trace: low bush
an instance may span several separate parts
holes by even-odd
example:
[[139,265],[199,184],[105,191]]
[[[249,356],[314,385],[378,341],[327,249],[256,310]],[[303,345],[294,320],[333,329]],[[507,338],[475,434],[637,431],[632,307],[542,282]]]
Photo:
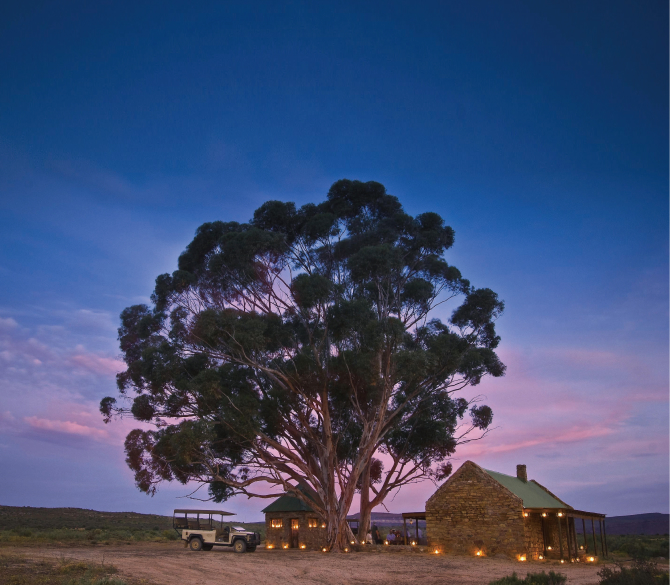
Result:
[[623,566],[621,563],[615,563],[614,567],[606,566],[597,574],[600,578],[599,585],[668,585],[670,577],[667,571],[660,570],[655,562],[639,558],[634,560],[630,567]]
[[551,571],[548,574],[543,571],[540,573],[528,573],[524,579],[520,579],[514,572],[511,576],[507,576],[489,583],[489,585],[561,585],[565,584],[567,580],[567,576]]

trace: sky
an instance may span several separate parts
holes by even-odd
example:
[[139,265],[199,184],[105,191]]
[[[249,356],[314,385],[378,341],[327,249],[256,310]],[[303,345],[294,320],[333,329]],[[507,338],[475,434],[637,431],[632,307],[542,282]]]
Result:
[[[382,182],[412,214],[437,211],[457,233],[447,257],[477,287],[492,287],[507,304],[497,324],[507,376],[483,381],[464,396],[482,395],[494,411],[494,429],[482,440],[460,447],[453,460],[455,468],[468,458],[489,469],[514,475],[516,464],[526,463],[529,474],[575,508],[615,515],[669,511],[668,298],[668,2],[566,1],[385,2],[14,2],[0,7],[0,283],[0,504],[162,513],[190,505],[187,486],[165,484],[153,498],[138,492],[124,461],[123,438],[136,424],[128,418],[105,426],[97,409],[101,397],[115,394],[115,373],[124,369],[117,340],[118,314],[129,305],[149,301],[156,275],[175,270],[178,256],[205,220],[246,221],[266,199],[320,203],[334,181],[343,178]],[[437,486],[427,482],[404,487],[385,503],[391,512],[419,511]],[[221,506],[247,521],[259,519],[267,501],[238,497]]]

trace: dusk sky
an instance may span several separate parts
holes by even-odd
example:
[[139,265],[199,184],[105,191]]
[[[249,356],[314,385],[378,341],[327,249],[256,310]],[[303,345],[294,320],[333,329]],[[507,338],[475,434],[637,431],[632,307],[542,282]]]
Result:
[[[116,336],[119,312],[129,305],[149,301],[156,275],[175,270],[178,256],[205,220],[244,221],[268,198],[303,203],[323,201],[332,182],[342,178],[381,182],[412,214],[437,211],[456,232],[456,244],[446,257],[477,287],[492,287],[507,304],[497,324],[507,375],[468,390],[465,397],[483,394],[494,412],[494,430],[483,440],[457,450],[454,467],[469,459],[491,470],[514,475],[516,463],[526,463],[529,474],[575,508],[614,515],[669,511],[668,307],[668,3],[663,1],[459,2],[12,2],[0,10],[0,504],[164,513],[197,504],[181,498],[192,490],[179,484],[163,485],[153,499],[138,492],[124,461],[123,438],[136,424],[130,419],[104,425],[97,408],[101,397],[116,394],[114,374],[124,369]],[[393,512],[421,510],[436,486],[428,482],[403,488],[386,506]],[[258,520],[267,501],[239,497],[219,506],[240,514],[240,520]],[[439,315],[447,320],[453,305]]]

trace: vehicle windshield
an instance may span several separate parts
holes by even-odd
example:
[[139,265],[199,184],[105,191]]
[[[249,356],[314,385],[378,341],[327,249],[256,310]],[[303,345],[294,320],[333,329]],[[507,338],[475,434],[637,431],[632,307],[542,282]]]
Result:
[[245,531],[246,529],[242,527],[238,526],[233,526],[233,529],[237,531]]

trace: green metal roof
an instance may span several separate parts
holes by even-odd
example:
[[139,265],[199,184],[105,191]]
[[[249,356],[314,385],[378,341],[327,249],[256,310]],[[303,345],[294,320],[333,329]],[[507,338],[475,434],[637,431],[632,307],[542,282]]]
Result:
[[[271,504],[262,510],[261,513],[284,512],[297,512],[301,511],[308,512],[313,512],[312,508],[308,506],[301,500],[288,494],[285,494],[280,497]],[[297,488],[309,498],[310,496],[309,489],[304,486]]]
[[524,508],[556,508],[569,509],[570,507],[553,497],[533,481],[524,482],[516,477],[489,470],[484,469],[485,472],[515,495],[522,499]]
[[302,511],[310,512],[314,511],[301,500],[289,495],[283,495],[261,511],[261,513],[284,512],[293,512]]

